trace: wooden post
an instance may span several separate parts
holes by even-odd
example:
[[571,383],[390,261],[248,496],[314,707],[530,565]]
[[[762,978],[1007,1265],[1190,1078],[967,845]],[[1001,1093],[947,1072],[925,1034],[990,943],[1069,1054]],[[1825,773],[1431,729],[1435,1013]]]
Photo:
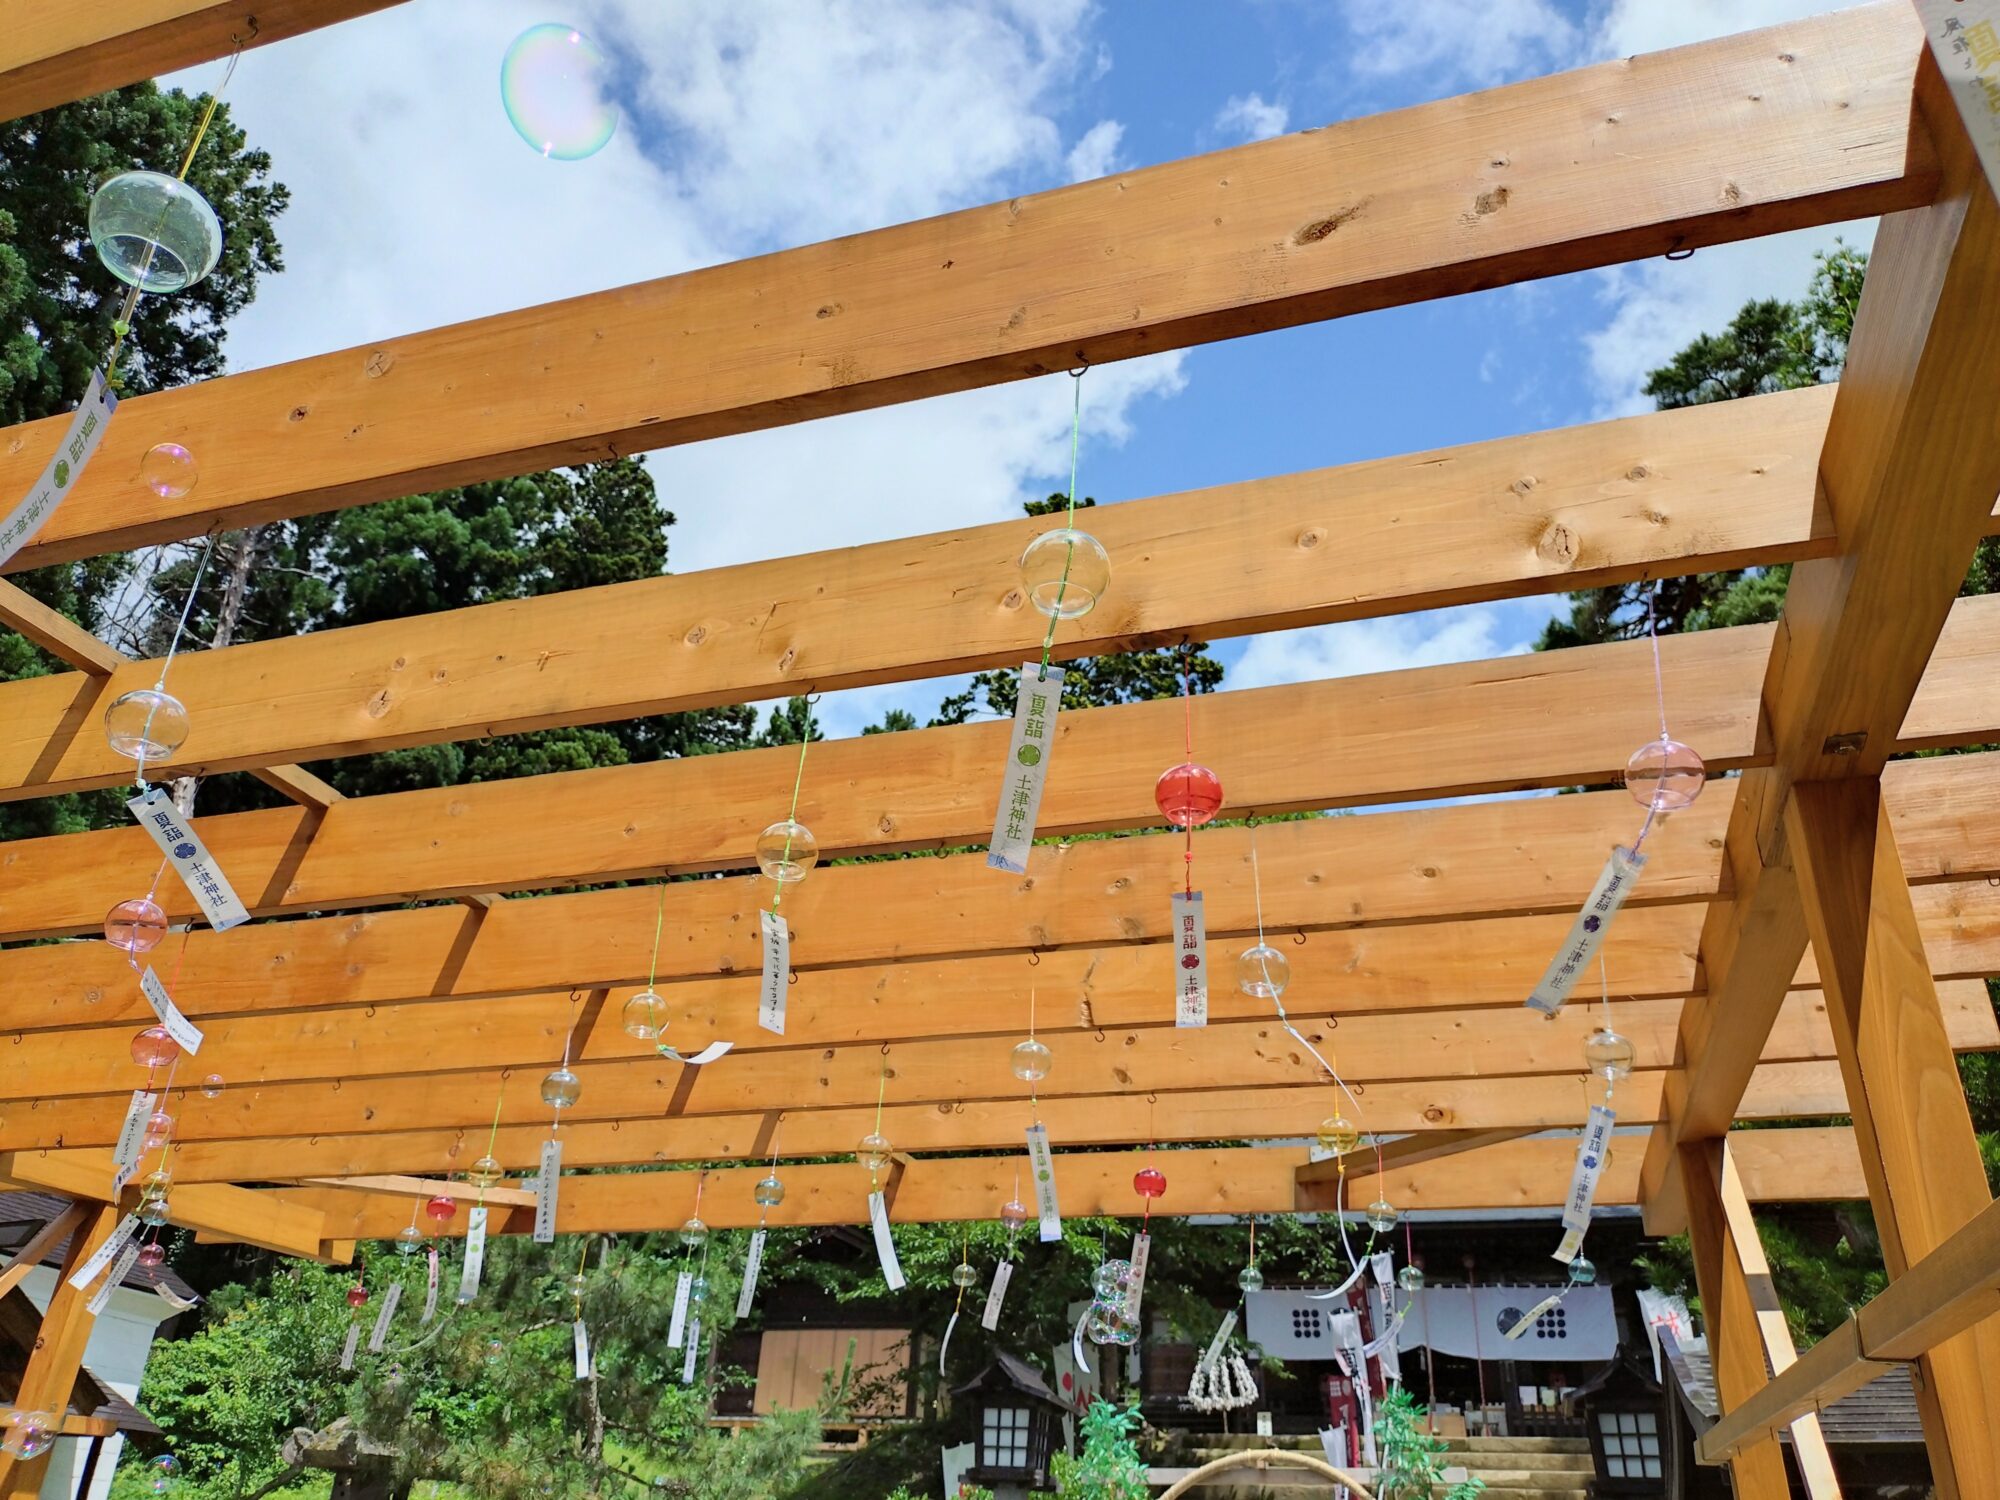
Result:
[[[1729,1233],[1728,1250],[1739,1266],[1755,1307],[1759,1342],[1772,1375],[1781,1374],[1797,1361],[1797,1351],[1770,1270],[1732,1150],[1725,1141],[1720,1158],[1719,1200]],[[1791,1424],[1793,1458],[1809,1500],[1839,1500],[1842,1494],[1817,1413],[1806,1413]]]
[[[1734,1172],[1727,1165],[1722,1141],[1683,1144],[1679,1152],[1690,1236],[1716,1388],[1725,1413],[1762,1389],[1768,1379],[1764,1350],[1758,1327],[1759,1301],[1725,1204],[1725,1182],[1735,1183]],[[1740,1451],[1729,1463],[1736,1500],[1789,1500],[1790,1491],[1782,1449],[1775,1437],[1768,1437]]]
[[[98,1205],[72,1236],[54,1292],[46,1311],[14,1404],[21,1410],[46,1410],[59,1422],[67,1411],[95,1317],[86,1308],[91,1289],[76,1290],[69,1285],[68,1278],[110,1235],[121,1217],[113,1205]],[[46,1453],[24,1461],[0,1453],[0,1500],[37,1500],[50,1455]]]
[[[1892,1280],[1902,1276],[1992,1201],[1968,1111],[1877,778],[1797,785],[1785,821],[1887,1267]],[[1917,1360],[1914,1377],[1937,1494],[1944,1500],[1977,1500],[2000,1493],[2000,1326],[1988,1320],[1938,1345]]]

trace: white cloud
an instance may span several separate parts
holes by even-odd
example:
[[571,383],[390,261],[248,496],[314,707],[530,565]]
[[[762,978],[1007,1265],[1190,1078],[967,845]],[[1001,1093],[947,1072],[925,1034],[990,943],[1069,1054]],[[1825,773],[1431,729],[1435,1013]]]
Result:
[[1699,334],[1723,329],[1746,301],[1761,298],[1795,299],[1804,293],[1813,271],[1814,252],[1831,248],[1837,238],[1865,249],[1872,241],[1875,221],[1859,221],[1704,248],[1684,261],[1655,260],[1613,267],[1598,273],[1610,315],[1583,338],[1599,418],[1652,410],[1653,403],[1641,390],[1646,376]]
[[[574,0],[568,15],[613,58],[628,109],[608,147],[582,163],[544,162],[513,133],[498,99],[497,64],[512,36],[547,16],[534,0],[418,0],[247,54],[229,93],[234,114],[292,190],[292,210],[278,223],[288,267],[233,324],[227,352],[239,371],[1054,186],[1075,166],[1110,171],[1122,127],[1102,121],[1066,157],[1054,114],[1108,57],[1090,32],[1090,0],[823,0],[811,6],[740,6],[724,0]],[[1066,475],[1070,382],[1059,376],[658,452],[649,458],[665,504],[677,512],[672,561],[678,571],[1001,519]],[[1182,389],[1182,355],[1103,366],[1085,382],[1086,478],[1090,441],[1123,441],[1138,402]],[[170,81],[210,87],[214,68]]]
[[[1060,375],[663,450],[648,457],[663,502],[681,518],[672,535],[673,566],[679,571],[868,542],[1017,517],[1021,502],[1067,486],[1072,382]],[[1176,352],[1094,368],[1084,379],[1081,489],[1090,494],[1092,440],[1121,443],[1130,435],[1132,408],[1143,399],[1175,395],[1184,387],[1184,353]]]
[[1356,45],[1350,62],[1358,72],[1383,76],[1423,74],[1423,97],[1441,97],[1468,87],[1481,87],[1568,67],[1581,38],[1577,27],[1549,0],[1434,0],[1420,12],[1374,0],[1345,0],[1343,13]]
[[1104,177],[1119,169],[1117,154],[1124,132],[1122,123],[1107,118],[1096,123],[1076,143],[1068,153],[1065,162],[1069,181],[1078,182]]
[[1864,0],[1672,0],[1614,0],[1593,31],[1592,52],[1596,57],[1620,57],[1655,51],[1776,24],[1846,7]]
[[1282,102],[1266,102],[1259,93],[1253,92],[1247,95],[1232,96],[1217,113],[1212,127],[1222,136],[1250,140],[1261,140],[1284,133],[1288,122],[1288,109]]
[[1546,615],[1549,607],[1545,601],[1526,601],[1512,605],[1482,605],[1356,621],[1250,637],[1240,660],[1228,670],[1230,688],[1249,688],[1358,675],[1520,654],[1530,646],[1525,634],[1530,616]]

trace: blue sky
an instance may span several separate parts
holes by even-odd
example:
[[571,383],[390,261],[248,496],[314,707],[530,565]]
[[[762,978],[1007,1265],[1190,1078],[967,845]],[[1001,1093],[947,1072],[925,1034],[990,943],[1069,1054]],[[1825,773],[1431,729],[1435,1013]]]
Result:
[[[228,352],[239,370],[951,209],[1829,8],[1832,0],[1435,0],[1421,12],[1360,0],[580,0],[563,9],[535,0],[418,1],[246,55],[230,94],[237,115],[294,191],[281,227],[288,269],[238,322]],[[1642,372],[1751,296],[1797,294],[1827,230],[1358,317],[1099,369],[1087,377],[1082,487],[1102,503],[1487,438],[1639,410]],[[1067,477],[1068,380],[1058,378],[665,451],[648,460],[671,510],[675,568],[710,566],[1002,519]],[[1233,686],[1252,686],[1523,650],[1560,599],[1504,604],[1218,644]],[[618,60],[626,118],[610,147],[582,163],[543,162],[513,135],[497,100],[497,59],[519,29],[556,18],[586,30]],[[851,734],[894,704],[925,716],[954,684],[936,681],[832,696],[822,710],[830,734]],[[211,68],[172,81],[208,86]]]

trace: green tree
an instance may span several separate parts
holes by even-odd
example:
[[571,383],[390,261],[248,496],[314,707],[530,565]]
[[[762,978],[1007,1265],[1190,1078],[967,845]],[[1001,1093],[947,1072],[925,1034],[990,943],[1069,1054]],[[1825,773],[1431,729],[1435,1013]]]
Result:
[[[1435,1500],[1443,1486],[1445,1442],[1432,1436],[1419,1422],[1420,1411],[1414,1398],[1400,1385],[1392,1385],[1375,1412],[1375,1433],[1380,1460],[1375,1489],[1378,1500]],[[1474,1500],[1484,1491],[1484,1481],[1469,1477],[1443,1491],[1442,1500]]]
[[[1701,335],[1650,375],[1643,389],[1664,410],[1806,386],[1839,378],[1867,266],[1867,253],[1841,244],[1819,255],[1806,295],[1799,301],[1766,300],[1747,302],[1723,333]],[[1774,619],[1790,568],[1782,567],[1660,579],[1656,603],[1658,629],[1664,632]],[[1569,593],[1569,613],[1546,626],[1536,648],[1551,649],[1628,638],[1645,633],[1646,597],[1653,585],[1637,581]]]
[[1058,1494],[1068,1500],[1144,1500],[1151,1493],[1133,1433],[1141,1421],[1136,1408],[1122,1408],[1102,1400],[1093,1402],[1079,1424],[1083,1452],[1075,1458],[1059,1453],[1053,1459],[1053,1472]]

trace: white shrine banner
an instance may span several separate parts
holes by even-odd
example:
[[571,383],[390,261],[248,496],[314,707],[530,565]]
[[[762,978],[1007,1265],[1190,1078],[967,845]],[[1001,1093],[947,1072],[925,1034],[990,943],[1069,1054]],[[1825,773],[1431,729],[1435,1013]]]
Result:
[[1426,1345],[1439,1353],[1467,1359],[1502,1357],[1520,1360],[1604,1361],[1616,1356],[1618,1337],[1610,1288],[1602,1286],[1571,1287],[1560,1305],[1546,1313],[1516,1341],[1507,1343],[1502,1336],[1520,1322],[1522,1316],[1558,1288],[1544,1284],[1529,1286],[1428,1287],[1408,1295],[1412,1305],[1402,1325],[1397,1347],[1406,1352]]

